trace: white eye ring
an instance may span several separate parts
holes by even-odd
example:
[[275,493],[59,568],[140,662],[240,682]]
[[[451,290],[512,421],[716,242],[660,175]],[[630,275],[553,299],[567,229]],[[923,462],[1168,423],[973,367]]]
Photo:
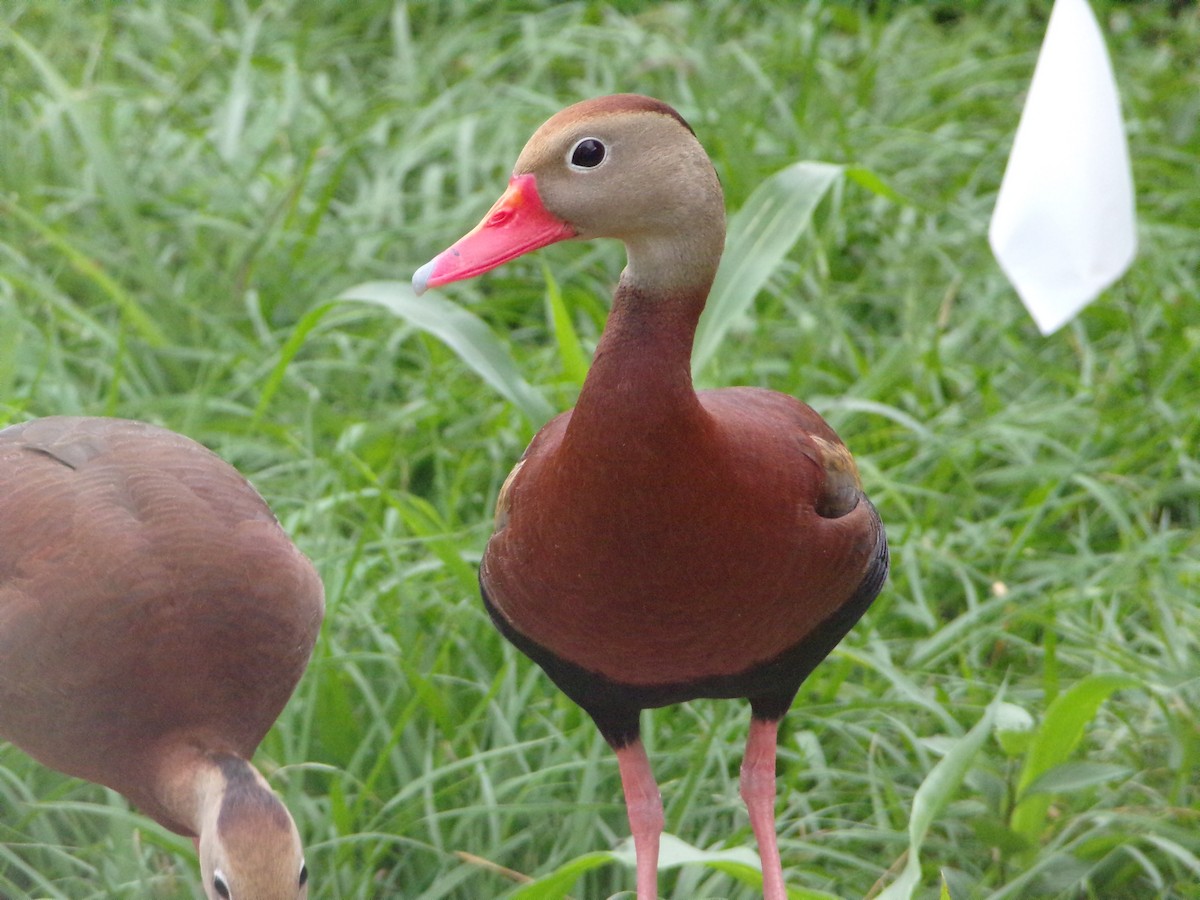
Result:
[[609,155],[607,146],[604,141],[596,137],[586,136],[577,141],[566,154],[567,165],[573,170],[583,172],[593,170],[606,162]]

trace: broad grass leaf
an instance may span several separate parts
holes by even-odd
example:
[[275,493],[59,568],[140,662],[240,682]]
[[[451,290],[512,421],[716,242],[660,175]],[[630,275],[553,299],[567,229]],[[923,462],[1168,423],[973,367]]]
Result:
[[995,737],[1007,756],[1016,757],[1027,751],[1034,737],[1034,720],[1032,715],[1022,707],[1008,702],[1002,704],[998,711],[995,729]]
[[[722,872],[754,888],[761,889],[762,881],[761,864],[758,855],[748,847],[737,847],[713,850],[705,850],[692,845],[672,834],[665,833],[661,836],[658,868],[660,872],[684,866],[698,865]],[[834,896],[826,893],[791,887],[787,887],[788,900],[837,900]],[[636,857],[632,839],[628,839],[613,852],[613,857],[630,868],[636,868]]]
[[584,873],[614,861],[614,853],[607,851],[599,851],[575,857],[552,872],[523,885],[508,895],[509,900],[562,900]]
[[1183,864],[1200,881],[1200,857],[1183,847],[1179,842],[1162,835],[1154,834],[1146,834],[1142,839]]
[[756,188],[743,206],[730,220],[724,254],[704,313],[697,329],[692,360],[693,373],[700,373],[713,356],[727,331],[746,311],[759,291],[808,226],[817,205],[843,173],[843,166],[802,160],[772,175]]
[[1126,766],[1112,764],[1080,762],[1067,762],[1049,769],[1028,785],[1022,795],[1027,797],[1037,794],[1063,794],[1092,787],[1128,776],[1132,771]]
[[338,299],[374,303],[387,309],[410,324],[440,339],[472,369],[500,394],[522,410],[534,425],[542,425],[553,413],[552,408],[521,376],[512,357],[483,320],[459,306],[432,294],[417,296],[407,282],[388,281],[362,283],[342,293]]
[[954,794],[990,735],[1001,701],[998,695],[989,705],[978,723],[934,766],[915,794],[909,821],[909,845],[906,865],[898,878],[878,895],[877,900],[909,900],[919,885],[921,874],[920,849],[931,825],[938,814]]
[[1012,832],[1007,825],[1007,821],[988,813],[971,817],[970,826],[978,840],[988,847],[998,849],[1002,854],[1010,855],[1025,852],[1030,846],[1028,841]]
[[[665,833],[660,837],[659,872],[684,866],[701,865],[726,874],[745,884],[760,889],[762,884],[761,866],[757,854],[746,846],[711,851],[698,848],[669,833]],[[618,862],[632,869],[636,867],[636,855],[631,838],[613,851],[602,851],[584,854],[569,861],[552,872],[520,887],[508,895],[509,900],[561,900],[585,872],[609,863]],[[788,886],[787,893],[789,900],[837,900],[836,895]]]
[[1045,773],[1064,762],[1081,741],[1086,726],[1094,717],[1102,703],[1118,690],[1140,686],[1140,682],[1132,676],[1121,674],[1099,674],[1083,678],[1051,703],[1031,745],[1017,785],[1018,803],[1013,812],[1010,824],[1013,831],[1034,842],[1043,825],[1052,798],[1044,792],[1031,793],[1029,788]]

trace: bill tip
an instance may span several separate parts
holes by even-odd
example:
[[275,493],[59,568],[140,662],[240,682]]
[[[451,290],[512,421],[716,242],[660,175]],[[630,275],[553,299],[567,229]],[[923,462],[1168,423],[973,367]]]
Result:
[[415,294],[418,296],[422,295],[428,288],[428,283],[433,271],[436,262],[436,258],[419,267],[412,277],[412,286]]

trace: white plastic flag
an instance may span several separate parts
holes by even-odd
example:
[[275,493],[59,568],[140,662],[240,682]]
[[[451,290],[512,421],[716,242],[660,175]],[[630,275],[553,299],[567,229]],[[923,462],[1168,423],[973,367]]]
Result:
[[1127,270],[1136,253],[1133,183],[1116,85],[1100,29],[1086,0],[1055,0],[989,228],[989,242],[1000,265],[1044,335],[1057,330]]

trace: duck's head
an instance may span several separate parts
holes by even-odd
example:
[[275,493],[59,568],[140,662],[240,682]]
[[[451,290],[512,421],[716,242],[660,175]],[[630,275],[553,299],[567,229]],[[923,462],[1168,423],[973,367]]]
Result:
[[642,95],[620,94],[583,101],[560,111],[537,129],[518,158],[507,190],[473,230],[416,272],[412,281],[416,292],[472,277],[548,244],[567,239],[616,238],[625,243],[629,257],[627,277],[645,290],[669,289],[693,282],[711,283],[724,241],[723,196],[713,166],[687,122],[669,105]]
[[197,842],[203,886],[207,900],[306,900],[308,892],[308,871],[299,834],[290,813],[258,772],[244,760],[231,756],[217,759],[223,776],[218,797],[202,821]]

